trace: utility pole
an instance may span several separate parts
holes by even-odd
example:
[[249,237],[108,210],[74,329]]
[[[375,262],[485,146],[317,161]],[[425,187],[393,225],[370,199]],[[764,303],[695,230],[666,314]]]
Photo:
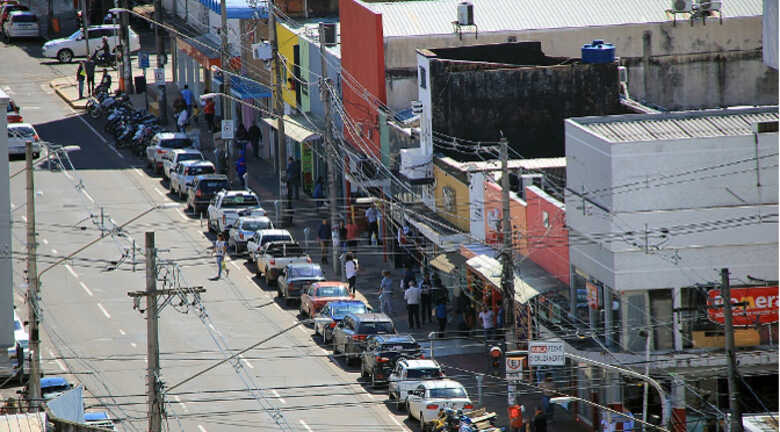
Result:
[[162,416],[162,409],[160,389],[159,370],[158,316],[156,290],[156,253],[154,232],[145,232],[146,290],[148,295],[146,299],[147,339],[147,355],[148,359],[147,374],[147,392],[148,398],[149,432],[161,432]]
[[285,166],[286,144],[286,137],[284,121],[284,103],[282,89],[285,74],[279,60],[278,41],[278,37],[276,23],[275,2],[272,0],[269,3],[269,21],[272,31],[272,59],[276,76],[274,87],[274,112],[277,117],[277,149],[278,179],[279,185],[278,189],[279,201],[285,203],[287,209],[291,208],[291,202],[284,199],[283,189],[282,172]]
[[90,55],[88,32],[87,9],[87,0],[81,0],[81,14],[82,22],[83,36],[85,43],[86,51],[88,59]]
[[[231,102],[228,96],[231,92],[230,87],[232,76],[225,71],[230,71],[230,59],[228,39],[227,12],[226,0],[221,0],[221,66],[223,69],[223,85],[222,108],[223,120],[232,120],[232,115]],[[231,164],[230,151],[230,140],[223,140],[224,146],[223,161],[226,173],[230,173]]]
[[[337,214],[337,195],[335,169],[335,160],[338,156],[336,151],[332,135],[330,104],[330,93],[327,88],[329,81],[327,74],[326,48],[325,45],[325,23],[319,22],[319,37],[321,61],[321,67],[322,79],[320,85],[321,98],[323,102],[325,115],[326,131],[325,139],[327,154],[331,155],[327,159],[328,181],[329,190],[328,193],[329,198],[330,220],[331,229],[337,226],[338,215]],[[332,268],[335,274],[338,272],[339,267],[337,247],[332,241],[331,254]]]
[[[27,267],[28,289],[27,298],[30,340],[29,341],[29,351],[31,356],[29,380],[27,384],[27,397],[33,411],[37,411],[41,404],[40,371],[40,359],[39,352],[40,348],[39,329],[38,286],[37,257],[37,246],[34,181],[32,142],[28,141],[26,145],[26,189],[27,195],[26,199],[27,227]],[[24,350],[21,351],[21,358],[17,358],[18,365],[23,365],[24,357]]]
[[129,29],[129,13],[126,9],[129,9],[128,0],[121,0],[121,8],[126,10],[122,12],[121,12],[119,17],[120,21],[120,37],[122,49],[121,51],[122,61],[120,77],[120,87],[128,94],[134,93],[134,86],[132,80],[132,70],[130,54]]
[[723,301],[725,324],[725,341],[728,366],[728,381],[729,403],[730,416],[728,430],[731,432],[743,432],[742,417],[739,405],[739,394],[738,394],[736,362],[733,321],[729,274],[728,268],[721,268],[721,279],[722,283],[721,292],[721,297]]
[[54,32],[52,27],[53,19],[53,0],[48,0],[47,3],[48,10],[47,11],[47,35],[50,37],[54,35]]
[[502,176],[503,226],[502,277],[502,288],[504,296],[504,307],[505,325],[508,331],[509,339],[507,345],[508,350],[516,349],[516,326],[514,310],[514,300],[515,296],[513,262],[513,251],[512,230],[510,212],[510,189],[508,165],[508,142],[506,138],[502,136],[500,142]]
[[[167,87],[164,78],[162,84],[162,85],[158,87],[159,93],[158,101],[159,105],[159,120],[161,125],[167,125],[168,121],[167,110]],[[155,36],[157,52],[157,68],[164,70],[165,64],[164,60],[165,54],[165,45],[162,30],[159,24],[155,26]],[[163,23],[163,8],[161,0],[155,0],[154,5],[154,13],[156,23]]]

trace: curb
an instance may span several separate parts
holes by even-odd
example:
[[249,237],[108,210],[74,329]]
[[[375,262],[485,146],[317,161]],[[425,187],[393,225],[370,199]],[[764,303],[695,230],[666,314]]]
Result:
[[66,94],[62,90],[63,86],[64,87],[76,86],[71,83],[63,83],[60,78],[49,82],[50,87],[73,109],[84,109],[86,106],[86,102],[78,102],[70,100]]

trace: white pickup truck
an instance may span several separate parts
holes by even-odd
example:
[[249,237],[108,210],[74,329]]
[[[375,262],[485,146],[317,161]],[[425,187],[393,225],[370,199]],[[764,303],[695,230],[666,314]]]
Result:
[[220,233],[226,232],[230,227],[234,225],[240,216],[264,216],[265,212],[260,205],[259,199],[256,194],[248,190],[224,190],[217,193],[210,202],[208,208],[208,230]]
[[303,263],[311,263],[311,258],[304,251],[298,243],[286,241],[273,241],[264,244],[261,250],[255,253],[256,272],[258,277],[264,274],[266,285],[276,281],[280,273],[288,264]]

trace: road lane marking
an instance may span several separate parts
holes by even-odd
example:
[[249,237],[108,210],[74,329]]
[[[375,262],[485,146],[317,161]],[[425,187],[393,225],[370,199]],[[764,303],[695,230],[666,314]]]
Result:
[[49,353],[52,358],[54,358],[54,360],[63,372],[67,372],[67,369],[64,364],[61,360],[57,358],[52,350],[49,350]]
[[161,197],[165,197],[165,194],[156,187],[154,187],[155,192],[159,194]]
[[114,145],[110,144],[108,144],[108,147],[116,154],[121,158],[124,159],[126,158],[118,151]]
[[23,215],[22,217],[21,215],[21,217],[25,223],[28,221],[27,217]]
[[299,326],[295,328],[299,329],[303,334],[304,332],[304,335],[308,336],[311,334],[303,327]]
[[87,189],[81,189],[82,194],[83,194],[93,203],[95,203],[95,201],[93,197],[85,190]]
[[48,240],[46,239],[42,239],[43,244],[48,245]]
[[174,395],[173,397],[177,402],[177,403],[181,405],[182,409],[186,412],[189,412],[189,410],[184,402],[182,402],[180,397],[178,395]]
[[184,213],[182,210],[177,210],[177,212],[182,219],[187,222],[191,221],[190,220]]
[[280,310],[280,311],[284,312],[284,311],[278,303],[274,303],[274,306]]
[[88,288],[84,282],[80,282],[81,287],[84,289],[87,294],[91,297],[93,296],[93,294],[89,288]]
[[97,305],[102,312],[106,317],[107,319],[111,319],[111,316],[103,306],[99,303],[97,303]]
[[202,425],[198,424],[197,426],[200,431],[203,432],[208,432]]
[[282,403],[286,404],[286,400],[280,396],[280,395],[276,390],[272,390],[272,392],[278,400]]
[[136,173],[137,174],[141,177],[144,178],[145,176],[142,171],[137,168],[133,168],[133,169]]
[[299,421],[302,426],[309,432],[313,432],[311,428],[306,424],[304,420],[300,419]]
[[123,329],[119,329],[119,331],[122,336],[126,335],[126,333]]
[[74,278],[78,278],[79,277],[78,275],[69,264],[65,264],[64,266],[71,274]]
[[51,252],[56,255],[58,253],[56,249],[51,249]]
[[[107,143],[108,142],[97,130],[92,127],[93,126],[81,116],[76,117],[83,122],[103,143]],[[71,110],[75,113],[77,112],[71,108]]]
[[231,265],[232,265],[238,270],[240,270],[240,268],[238,264],[237,265],[235,261],[231,260],[232,261],[229,261]]
[[254,366],[247,360],[242,356],[244,355],[239,355],[239,356],[244,363],[251,369],[254,369]]
[[136,348],[137,346],[137,344],[133,342],[130,342],[131,347]]
[[394,414],[388,414],[391,420],[403,430],[406,431],[407,429],[392,415]]

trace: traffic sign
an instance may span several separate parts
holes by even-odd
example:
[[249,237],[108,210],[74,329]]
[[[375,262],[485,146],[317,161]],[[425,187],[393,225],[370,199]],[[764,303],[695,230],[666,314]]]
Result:
[[506,377],[508,381],[522,381],[522,373],[523,369],[524,357],[508,357],[508,355],[505,359]]
[[138,55],[138,59],[139,67],[143,69],[149,68],[150,64],[149,63],[149,53],[145,52],[139,52]]
[[155,83],[159,86],[164,86],[165,84],[165,76],[164,69],[162,68],[155,68],[154,73]]
[[222,120],[221,125],[221,138],[225,140],[230,140],[234,139],[234,124],[232,120]]
[[529,355],[529,366],[565,366],[565,355],[563,342],[529,342],[529,347],[528,351]]

